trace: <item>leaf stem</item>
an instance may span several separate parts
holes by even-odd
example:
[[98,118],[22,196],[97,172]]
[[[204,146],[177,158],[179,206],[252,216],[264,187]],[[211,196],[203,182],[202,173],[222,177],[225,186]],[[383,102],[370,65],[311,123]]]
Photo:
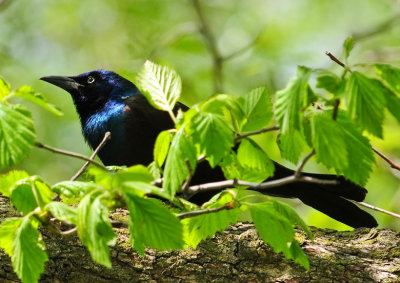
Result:
[[[92,162],[98,153],[111,138],[111,132],[106,132],[103,139],[99,144],[90,157],[91,161],[92,159]],[[89,165],[90,163],[88,160],[73,177],[71,177],[70,181],[75,181],[84,171]]]
[[294,175],[296,178],[300,178],[302,173],[302,171],[305,165],[310,158],[316,153],[314,148],[302,161],[298,166],[296,171],[295,171]]
[[35,146],[39,148],[45,149],[54,153],[55,153],[72,157],[83,160],[87,161],[100,168],[106,171],[108,171],[108,169],[103,165],[96,161],[91,159],[88,157],[81,154],[56,148],[46,145],[43,144],[39,142],[35,142]]
[[381,152],[374,147],[372,147],[372,150],[377,154],[391,166],[391,168],[395,169],[400,171],[400,165],[399,165],[394,162]]
[[234,207],[232,202],[229,202],[222,206],[217,208],[204,209],[200,210],[191,211],[183,213],[176,215],[177,218],[182,219],[193,217],[201,215],[219,212],[219,211],[232,209]]
[[279,130],[279,126],[275,125],[277,126],[274,126],[266,128],[251,132],[244,133],[240,134],[235,137],[235,142],[237,142],[242,139],[253,135],[257,135],[263,133],[271,131]]

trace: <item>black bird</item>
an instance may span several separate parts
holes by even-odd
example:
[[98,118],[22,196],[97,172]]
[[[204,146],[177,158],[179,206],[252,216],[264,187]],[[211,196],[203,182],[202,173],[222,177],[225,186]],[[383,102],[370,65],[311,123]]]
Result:
[[[133,83],[113,72],[101,70],[95,70],[75,76],[52,76],[44,77],[40,79],[57,86],[70,93],[80,118],[83,134],[85,139],[93,149],[99,144],[107,131],[112,132],[112,138],[99,153],[99,157],[105,165],[123,165],[130,166],[136,164],[148,165],[153,159],[153,147],[157,136],[161,131],[175,127],[168,113],[153,108]],[[341,176],[305,173],[304,175],[324,179],[337,180],[339,185],[326,185],[306,183],[293,183],[262,193],[287,198],[298,198],[304,203],[341,222],[353,227],[376,227],[378,224],[372,216],[348,200],[363,201],[366,195],[367,190],[345,179]],[[207,162],[202,162],[198,166],[190,184],[197,184],[223,180],[224,176],[220,168],[211,169]],[[275,162],[275,174],[272,180],[293,175],[293,171]],[[208,192],[194,196],[189,200],[200,205],[216,192]],[[178,102],[174,110],[181,109],[185,111],[189,108]]]

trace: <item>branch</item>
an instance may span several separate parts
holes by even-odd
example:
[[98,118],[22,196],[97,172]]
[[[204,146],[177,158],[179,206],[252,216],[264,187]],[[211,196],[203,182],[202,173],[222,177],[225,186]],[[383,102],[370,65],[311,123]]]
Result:
[[398,218],[400,218],[400,215],[383,209],[375,206],[373,206],[367,203],[363,202],[352,201],[353,203],[366,207],[370,209],[384,213],[392,216]]
[[244,46],[235,51],[230,54],[223,57],[223,60],[226,61],[231,59],[237,56],[251,48],[260,37],[262,35],[263,31],[264,30],[260,30],[256,36],[248,43]]
[[385,155],[375,148],[373,147],[372,146],[372,150],[377,154],[384,160],[389,164],[390,164],[391,168],[395,169],[400,171],[400,165],[397,164],[390,159]]
[[353,34],[353,37],[354,41],[359,41],[378,34],[387,30],[388,30],[396,25],[400,19],[400,18],[399,14],[397,14],[391,18],[387,19],[386,21],[375,27],[369,30],[362,32]]
[[241,134],[236,136],[235,138],[235,142],[239,142],[238,141],[249,136],[256,135],[267,132],[272,131],[279,130],[279,126],[271,126],[273,127],[266,128],[259,130],[251,132]]
[[339,65],[344,68],[347,68],[345,64],[342,62],[330,52],[328,51],[326,51],[325,54],[333,61]]
[[[101,150],[111,137],[111,133],[110,132],[106,132],[103,139],[89,158],[93,161],[96,156],[100,150]],[[84,171],[89,165],[90,163],[88,160],[82,167],[70,180],[71,181],[75,181]]]
[[339,181],[333,180],[326,180],[305,176],[297,177],[293,175],[287,177],[275,180],[268,181],[261,183],[255,183],[246,181],[236,180],[228,180],[222,181],[203,184],[199,185],[191,186],[188,191],[189,195],[192,196],[200,192],[211,190],[221,189],[230,187],[239,186],[245,186],[257,190],[266,190],[291,183],[295,182],[299,182],[314,183],[326,185],[337,185]]
[[100,168],[106,171],[108,170],[105,166],[96,161],[93,160],[86,156],[73,152],[60,149],[56,148],[37,142],[35,142],[35,146],[39,148],[45,149],[54,153],[58,153],[59,154],[68,156],[83,160],[87,161]]
[[295,171],[294,175],[296,178],[300,178],[302,174],[302,171],[305,165],[310,158],[316,153],[314,148],[302,161],[298,166],[297,170]]
[[222,206],[217,208],[213,208],[200,210],[192,211],[187,212],[176,215],[177,218],[182,219],[193,217],[205,214],[215,213],[220,211],[223,210],[228,210],[233,208],[233,202],[229,202]]

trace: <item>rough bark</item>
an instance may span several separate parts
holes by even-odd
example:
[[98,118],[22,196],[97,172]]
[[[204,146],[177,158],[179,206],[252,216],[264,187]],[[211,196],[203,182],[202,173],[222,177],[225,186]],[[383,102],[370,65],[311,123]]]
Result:
[[[332,230],[312,228],[315,238],[312,243],[302,232],[297,231],[297,239],[309,258],[311,265],[310,272],[291,261],[286,260],[282,255],[274,253],[271,248],[260,240],[253,225],[241,223],[234,226],[199,245],[198,249],[167,252],[147,251],[144,257],[138,255],[130,246],[126,229],[118,229],[119,236],[117,245],[111,248],[113,268],[109,269],[93,263],[87,251],[80,243],[76,235],[66,236],[53,235],[43,230],[49,258],[40,282],[235,282],[400,282],[400,234],[390,230],[358,229],[352,231],[340,232]],[[8,256],[0,252],[0,282],[19,282],[12,269]],[[2,218],[16,214],[1,197],[0,200],[0,216]]]

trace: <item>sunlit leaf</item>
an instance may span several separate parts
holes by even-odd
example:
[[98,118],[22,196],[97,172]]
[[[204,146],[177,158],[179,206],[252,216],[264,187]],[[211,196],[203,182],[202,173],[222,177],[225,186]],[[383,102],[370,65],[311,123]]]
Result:
[[162,131],[158,136],[155,143],[154,150],[154,159],[158,167],[162,167],[163,164],[166,158],[171,141],[171,135],[170,131]]
[[376,72],[391,88],[399,94],[400,94],[400,69],[390,65],[386,64],[376,64],[375,67]]
[[7,172],[6,174],[0,175],[0,193],[5,196],[8,197],[11,195],[11,191],[12,189],[15,185],[17,181],[24,179],[29,177],[29,174],[24,171],[14,170]]
[[252,90],[246,95],[243,98],[244,105],[243,106],[245,114],[246,121],[242,128],[242,131],[254,131],[266,126],[272,117],[272,104],[266,88],[265,87],[261,87]]
[[62,202],[51,202],[46,205],[47,209],[51,212],[54,217],[61,221],[69,221],[75,224],[77,223],[77,208],[75,207],[69,206]]
[[354,47],[354,42],[353,37],[349,36],[351,37],[349,37],[344,41],[343,46],[345,53],[346,58],[349,57],[350,53]]
[[294,131],[278,135],[278,141],[277,141],[280,151],[282,158],[286,159],[296,164],[298,161],[301,153],[305,145],[305,141],[303,136],[301,132],[297,130],[294,130]]
[[0,100],[1,100],[7,96],[9,93],[10,95],[11,88],[10,84],[5,81],[1,76],[0,78]]

